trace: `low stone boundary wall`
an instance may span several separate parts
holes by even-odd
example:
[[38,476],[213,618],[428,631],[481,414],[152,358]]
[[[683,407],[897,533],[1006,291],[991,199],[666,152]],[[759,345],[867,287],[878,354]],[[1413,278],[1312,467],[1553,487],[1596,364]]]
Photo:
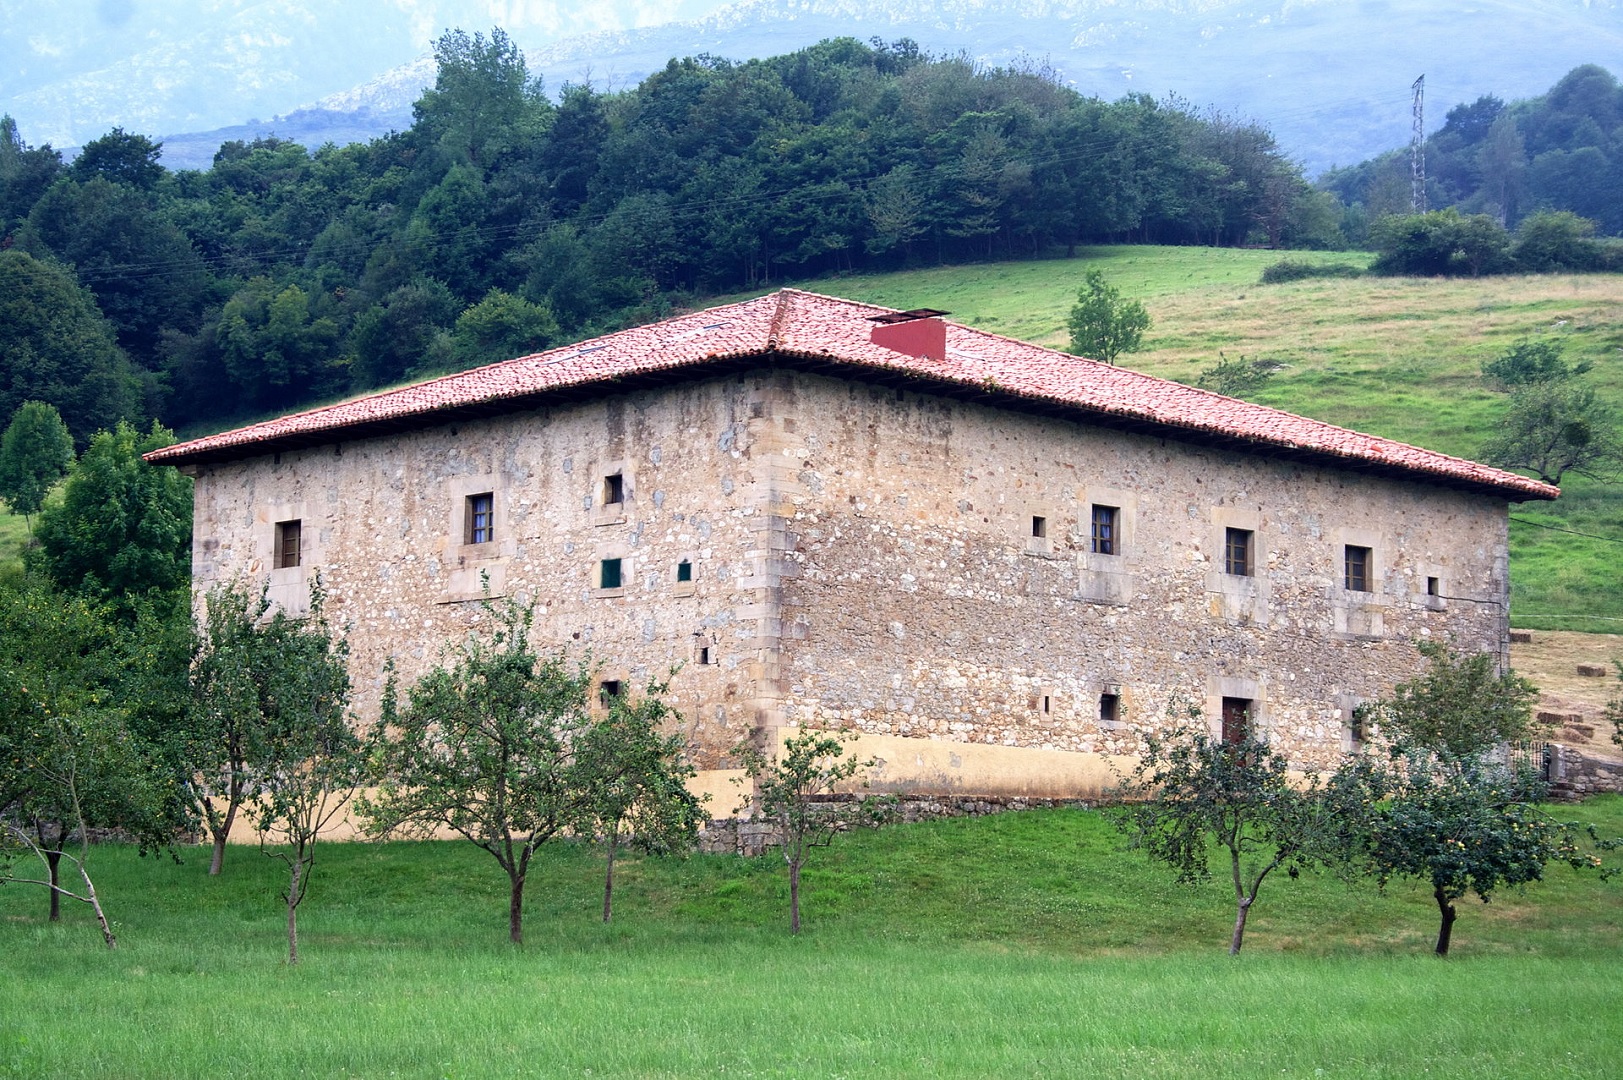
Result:
[[1551,780],[1551,797],[1559,800],[1576,802],[1595,794],[1623,792],[1623,762],[1595,758],[1574,747],[1551,744],[1560,756],[1556,774]]
[[[1000,796],[903,794],[885,797],[895,800],[894,821],[905,823],[960,817],[976,817],[1012,811],[1060,808],[1091,809],[1095,804],[1093,800]],[[700,850],[709,853],[734,853],[747,856],[758,855],[781,842],[773,825],[736,818],[712,819],[701,831]],[[814,803],[837,805],[856,801],[862,795],[840,794],[814,797]]]

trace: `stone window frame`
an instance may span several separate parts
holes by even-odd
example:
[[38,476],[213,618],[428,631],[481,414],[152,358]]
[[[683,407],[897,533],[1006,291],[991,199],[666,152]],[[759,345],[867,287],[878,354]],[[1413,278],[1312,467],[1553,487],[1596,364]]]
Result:
[[1368,745],[1371,732],[1365,726],[1369,721],[1358,718],[1357,711],[1364,699],[1358,695],[1351,693],[1337,694],[1336,703],[1337,712],[1341,723],[1341,747],[1343,752],[1349,754],[1357,754]]
[[[1105,682],[1097,685],[1097,702],[1098,708],[1095,719],[1100,732],[1123,731],[1128,725],[1125,718],[1127,713],[1126,698],[1119,683]],[[1107,719],[1105,707],[1107,698],[1112,704],[1111,716]]]
[[1205,711],[1209,737],[1216,742],[1223,739],[1223,699],[1241,699],[1250,701],[1249,732],[1257,741],[1270,742],[1269,710],[1265,683],[1259,679],[1212,675],[1207,680]]
[[303,563],[302,534],[302,518],[292,518],[275,522],[274,526],[272,546],[272,569],[279,570],[299,568]]
[[[626,523],[630,506],[634,503],[636,495],[636,480],[629,459],[617,459],[598,463],[592,473],[593,488],[588,498],[591,525],[596,526],[612,526]],[[619,477],[618,492],[621,501],[609,503],[605,500],[610,493],[610,480],[615,477]]]
[[[670,588],[671,595],[679,597],[694,595],[696,588],[695,576],[698,559],[695,553],[685,552],[679,554],[671,569]],[[686,580],[680,579],[680,567],[685,563],[690,567],[690,577]]]
[[1053,555],[1054,545],[1053,541],[1057,518],[1050,507],[1044,504],[1028,505],[1026,514],[1023,519],[1024,545],[1025,555],[1048,556]]
[[[1386,597],[1386,576],[1391,567],[1387,539],[1380,530],[1357,527],[1341,526],[1331,530],[1332,555],[1332,592],[1343,602],[1357,605],[1384,604]],[[1366,573],[1368,589],[1363,590],[1347,589],[1346,564],[1348,548],[1368,548]]]
[[[451,539],[446,552],[453,563],[494,558],[503,553],[511,539],[506,510],[506,486],[498,472],[447,477],[445,488],[445,534]],[[472,541],[473,529],[474,498],[487,495],[490,500],[490,539],[476,543]]]
[[[1271,585],[1267,556],[1269,535],[1260,509],[1228,506],[1212,506],[1207,537],[1213,557],[1208,561],[1207,592],[1213,596],[1213,613],[1237,625],[1264,623],[1267,619]],[[1250,532],[1250,575],[1228,574],[1225,556],[1229,529]]]
[[[309,527],[314,523],[306,500],[271,503],[264,508],[260,527],[262,540],[269,557],[260,562],[266,575],[267,597],[290,616],[302,616],[309,611],[309,582],[311,572],[320,569],[322,555],[319,530]],[[281,566],[278,558],[283,526],[296,522],[299,527],[299,560],[295,565]]]
[[[1419,587],[1413,591],[1414,602],[1420,606],[1432,611],[1443,611],[1448,609],[1448,594],[1451,586],[1450,577],[1442,566],[1434,563],[1419,563],[1413,567]],[[1428,586],[1431,581],[1436,581],[1436,591],[1432,592]]]
[[[1079,527],[1078,546],[1084,568],[1114,572],[1123,571],[1136,548],[1139,507],[1139,495],[1132,491],[1096,485],[1088,485],[1078,492],[1079,514]],[[1116,553],[1106,554],[1094,551],[1092,543],[1092,515],[1094,506],[1107,506],[1116,509]]]
[[[594,553],[589,568],[589,594],[595,598],[625,597],[629,585],[634,579],[634,568],[629,545],[622,543],[601,545]],[[611,587],[604,587],[601,582],[605,562],[618,560],[620,565],[620,585]]]
[[1255,530],[1230,527],[1225,527],[1223,545],[1223,573],[1229,577],[1252,578],[1256,576],[1255,539],[1256,535]]

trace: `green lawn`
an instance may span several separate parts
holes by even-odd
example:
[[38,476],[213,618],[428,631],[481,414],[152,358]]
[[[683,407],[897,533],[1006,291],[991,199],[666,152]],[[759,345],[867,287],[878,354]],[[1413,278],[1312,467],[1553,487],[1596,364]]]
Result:
[[[1221,885],[1185,890],[1131,853],[1096,812],[1040,811],[843,836],[807,873],[806,934],[788,936],[782,860],[705,856],[681,862],[627,861],[611,928],[597,921],[599,860],[591,851],[562,846],[539,857],[529,896],[526,946],[506,945],[504,880],[488,857],[459,844],[332,845],[325,850],[302,920],[304,964],[285,967],[275,867],[251,848],[231,849],[224,876],[210,881],[201,849],[177,866],[118,848],[98,849],[99,883],[122,940],[109,954],[81,909],[48,927],[39,890],[0,889],[0,1076],[94,1076],[1079,1076],[1593,1077],[1612,1074],[1623,1047],[1623,889],[1559,869],[1546,882],[1462,911],[1451,961],[1429,957],[1435,910],[1423,890],[1405,885],[1386,896],[1317,877],[1265,887],[1241,958],[1224,955],[1232,902]],[[1611,834],[1623,832],[1623,799],[1598,799],[1577,811]]]
[[[1268,286],[1257,284],[1263,267],[1284,257],[1302,261],[1366,263],[1368,254],[1122,246],[1082,249],[1077,259],[959,266],[878,275],[830,277],[795,283],[802,288],[900,308],[925,306],[949,309],[955,321],[1055,347],[1068,343],[1065,319],[1086,270],[1097,268],[1128,297],[1144,302],[1154,320],[1143,351],[1121,358],[1125,366],[1190,383],[1223,355],[1277,359],[1286,366],[1256,400],[1282,409],[1461,456],[1473,457],[1502,414],[1508,400],[1482,383],[1479,366],[1523,337],[1550,335],[1565,341],[1567,359],[1593,362],[1592,381],[1623,411],[1623,275],[1549,275],[1446,280],[1397,278],[1323,279]],[[1555,529],[1623,539],[1623,487],[1568,476],[1560,501],[1517,506],[1512,531],[1513,622],[1519,626],[1623,633],[1623,545]]]

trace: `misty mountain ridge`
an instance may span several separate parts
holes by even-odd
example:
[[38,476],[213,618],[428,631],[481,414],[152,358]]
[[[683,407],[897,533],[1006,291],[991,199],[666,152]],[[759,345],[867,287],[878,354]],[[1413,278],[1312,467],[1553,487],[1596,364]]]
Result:
[[[1075,90],[1111,100],[1130,93],[1173,96],[1265,123],[1310,173],[1362,160],[1408,140],[1411,81],[1426,73],[1428,130],[1436,130],[1449,107],[1491,93],[1507,99],[1537,95],[1577,64],[1623,55],[1623,0],[1556,0],[1392,3],[1385,0],[1037,0],[744,0],[697,19],[553,37],[539,14],[558,5],[511,5],[509,31],[551,92],[572,81],[609,89],[628,88],[675,57],[705,54],[736,60],[789,53],[828,37],[911,38],[931,54],[965,53],[985,66],[1046,62]],[[261,92],[317,85],[325,70],[381,72],[360,84],[326,82],[299,107],[268,119],[162,136],[169,167],[207,167],[219,142],[273,133],[309,145],[375,137],[410,124],[410,104],[434,78],[432,58],[377,63],[390,49],[402,56],[402,31],[368,24],[348,6],[292,2],[242,5],[229,20],[233,45],[223,52]],[[209,30],[204,27],[170,52],[152,48],[122,60],[120,85],[127,88],[222,66],[201,59]],[[396,0],[397,24],[421,29],[443,15],[469,31],[487,30],[479,4]],[[626,1],[614,6],[621,23],[600,14],[600,25],[633,25],[647,8]],[[285,53],[317,32],[327,45],[284,65]],[[8,104],[31,142],[46,141],[16,106]],[[556,31],[587,26],[581,16],[552,22]],[[35,90],[15,100],[30,105],[47,91]],[[216,115],[198,106],[185,116]],[[0,76],[0,91],[17,83]],[[126,128],[153,130],[132,120]]]

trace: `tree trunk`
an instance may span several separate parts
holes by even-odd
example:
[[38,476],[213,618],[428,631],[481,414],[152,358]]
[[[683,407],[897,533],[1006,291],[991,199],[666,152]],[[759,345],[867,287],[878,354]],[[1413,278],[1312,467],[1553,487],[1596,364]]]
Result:
[[799,935],[801,922],[800,917],[799,889],[800,885],[800,863],[796,860],[789,863],[791,900],[791,934]]
[[302,866],[299,861],[295,860],[291,863],[290,876],[290,886],[287,896],[287,927],[289,954],[288,962],[290,966],[298,963],[297,925],[296,916],[299,894],[299,888]]
[[45,858],[48,868],[49,886],[49,921],[54,923],[60,921],[60,896],[59,887],[60,883],[59,866],[62,855],[61,850],[45,851]]
[[213,847],[209,872],[209,876],[217,876],[221,872],[226,841],[233,825],[239,806],[239,799],[237,790],[237,782],[233,778],[232,791],[229,796],[226,814],[220,827],[214,828],[212,822],[213,836]]
[[522,923],[522,913],[524,880],[523,876],[511,876],[511,885],[509,919],[510,923],[510,942],[516,945],[523,944]]
[[617,843],[617,828],[610,831],[608,841],[607,862],[602,917],[605,923],[610,923],[612,916],[612,900],[614,865]]
[[1244,932],[1249,909],[1252,902],[1251,897],[1240,898],[1237,904],[1237,913],[1230,946],[1230,955],[1237,955],[1241,950]]
[[1434,953],[1439,957],[1444,958],[1448,955],[1453,924],[1457,916],[1456,908],[1441,886],[1437,886],[1433,892],[1439,908],[1441,917],[1440,929]]

